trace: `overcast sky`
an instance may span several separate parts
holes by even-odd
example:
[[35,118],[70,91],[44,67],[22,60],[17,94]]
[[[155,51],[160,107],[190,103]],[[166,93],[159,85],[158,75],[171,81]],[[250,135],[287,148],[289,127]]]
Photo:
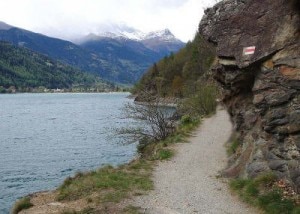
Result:
[[0,0],[0,21],[4,21],[8,24],[55,37],[66,38],[75,37],[97,31],[105,23],[124,23],[145,32],[169,28],[175,36],[184,41],[192,40],[197,29],[200,20],[203,14],[203,9],[213,4],[216,0]]

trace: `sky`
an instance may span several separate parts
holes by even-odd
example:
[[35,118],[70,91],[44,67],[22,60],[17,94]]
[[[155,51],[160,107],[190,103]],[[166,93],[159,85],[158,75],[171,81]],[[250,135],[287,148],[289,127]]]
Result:
[[185,42],[192,40],[196,32],[205,8],[212,6],[216,0],[0,0],[0,20],[14,26],[55,37],[71,40],[91,33],[96,33],[100,31],[105,31],[104,28],[111,23],[121,23],[140,30],[146,33],[151,31],[160,30],[168,28],[178,38]]

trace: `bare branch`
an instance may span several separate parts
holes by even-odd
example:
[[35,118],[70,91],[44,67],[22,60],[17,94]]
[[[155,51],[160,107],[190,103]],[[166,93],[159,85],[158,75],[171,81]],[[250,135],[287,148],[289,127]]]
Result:
[[125,128],[118,130],[118,134],[125,136],[134,142],[139,141],[146,138],[150,141],[158,141],[166,139],[175,129],[175,121],[171,119],[176,109],[168,107],[160,100],[156,97],[152,96],[148,93],[144,93],[142,99],[145,102],[135,103],[126,103],[123,109],[123,112],[126,117],[133,119],[137,121],[142,121],[138,128],[130,127]]

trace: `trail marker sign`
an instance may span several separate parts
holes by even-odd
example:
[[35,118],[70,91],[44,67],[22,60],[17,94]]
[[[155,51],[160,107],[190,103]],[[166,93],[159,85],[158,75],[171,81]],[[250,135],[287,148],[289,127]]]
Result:
[[247,47],[243,48],[243,55],[253,55],[255,52],[256,47],[254,46],[249,46],[251,47]]

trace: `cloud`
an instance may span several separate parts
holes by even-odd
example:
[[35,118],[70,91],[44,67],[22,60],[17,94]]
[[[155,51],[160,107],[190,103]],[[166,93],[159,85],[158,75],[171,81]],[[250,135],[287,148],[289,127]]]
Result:
[[210,4],[212,0],[125,0],[42,0],[8,0],[0,0],[0,20],[19,27],[53,36],[68,38],[85,34],[89,32],[97,29],[104,23],[124,22],[128,25],[139,29],[146,32],[165,28],[169,28],[176,36],[185,41],[192,39],[197,29],[197,27],[203,13],[203,8]]

